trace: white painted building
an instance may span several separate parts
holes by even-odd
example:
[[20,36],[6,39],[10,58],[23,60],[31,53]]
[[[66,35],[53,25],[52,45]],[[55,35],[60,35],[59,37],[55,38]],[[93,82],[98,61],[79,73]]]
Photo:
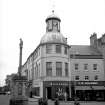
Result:
[[[105,99],[105,94],[104,96],[105,90],[104,84],[105,82],[105,68],[104,63],[105,65],[104,58],[105,58],[103,54],[95,44],[96,43],[95,38],[93,38],[94,35],[90,37],[91,45],[89,46],[84,46],[86,45],[81,46],[77,45],[68,45],[67,43],[67,39],[61,34],[60,27],[60,23],[61,21],[59,17],[57,17],[53,12],[53,14],[46,18],[46,32],[44,36],[42,37],[40,42],[37,48],[32,52],[23,66],[22,70],[22,74],[27,76],[28,78],[29,83],[28,88],[29,86],[29,92],[32,92],[33,96],[44,97],[44,98],[53,99],[58,97],[60,99],[64,99],[64,95],[65,91],[67,93],[67,97],[68,99],[72,98],[76,95],[80,97],[82,101],[83,100],[88,97],[81,97],[80,92],[83,92],[87,94],[94,90],[95,91],[95,95],[94,95],[97,99],[96,95],[102,95],[102,96],[101,97]],[[91,95],[89,93],[88,96],[90,99]],[[97,87],[98,89],[100,91],[97,91]],[[86,88],[86,92],[85,91]]]

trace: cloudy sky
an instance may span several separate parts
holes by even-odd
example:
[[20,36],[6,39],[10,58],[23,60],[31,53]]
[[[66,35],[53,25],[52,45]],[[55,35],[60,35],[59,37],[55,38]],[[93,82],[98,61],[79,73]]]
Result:
[[46,25],[45,20],[47,16],[51,14],[51,12],[54,8],[56,14],[61,18],[61,31],[64,36],[68,38],[68,44],[77,45],[89,45],[89,38],[92,33],[95,32],[98,34],[98,37],[101,37],[102,34],[105,33],[105,0],[0,0],[0,85],[4,85],[6,76],[8,74],[15,73],[18,71],[19,57],[19,39],[22,38],[23,40],[23,64],[32,51],[34,51],[34,50],[40,42],[41,37],[45,34],[46,29]]

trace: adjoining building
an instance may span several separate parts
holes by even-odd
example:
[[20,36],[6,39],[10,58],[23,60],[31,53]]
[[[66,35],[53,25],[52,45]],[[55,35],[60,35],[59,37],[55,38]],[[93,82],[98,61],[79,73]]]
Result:
[[70,65],[72,86],[73,93],[71,94],[74,95],[76,94],[80,99],[81,100],[96,100],[100,98],[100,99],[104,100],[105,96],[105,84],[104,77],[105,79],[104,72],[104,60],[102,55],[99,51],[94,48],[90,46],[83,45],[81,46],[71,46],[70,55]]
[[[105,49],[104,45],[105,39],[103,36],[101,39],[97,39],[95,32],[90,38],[91,44],[87,46],[85,45],[68,45],[67,42],[67,38],[66,38],[61,34],[60,27],[60,23],[61,21],[59,17],[57,17],[54,13],[46,18],[46,31],[45,35],[41,38],[40,44],[38,46],[30,55],[27,59],[22,68],[22,74],[27,76],[28,80],[27,91],[27,95],[32,95],[37,97],[41,97],[51,99],[59,98],[60,99],[64,99],[64,95],[66,92],[67,96],[67,99],[74,98],[76,94],[80,99],[81,100],[85,100],[85,99],[89,100],[92,99],[94,93],[94,100],[98,99],[100,97],[101,100],[105,100],[105,53]],[[100,46],[97,45],[99,45],[99,41],[101,42]]]
[[12,78],[17,74],[12,73],[12,74],[6,76],[5,83],[6,83],[7,91],[11,91],[12,85]]

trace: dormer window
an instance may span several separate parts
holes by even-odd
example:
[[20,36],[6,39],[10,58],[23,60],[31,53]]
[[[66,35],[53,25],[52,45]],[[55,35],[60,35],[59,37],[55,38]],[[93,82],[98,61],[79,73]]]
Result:
[[56,53],[61,53],[61,45],[56,45]]

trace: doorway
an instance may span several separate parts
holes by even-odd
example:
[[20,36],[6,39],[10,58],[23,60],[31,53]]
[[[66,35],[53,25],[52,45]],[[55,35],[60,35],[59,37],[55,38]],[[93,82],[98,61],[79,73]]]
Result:
[[46,90],[46,94],[48,99],[51,99],[52,95],[51,87],[47,87]]

